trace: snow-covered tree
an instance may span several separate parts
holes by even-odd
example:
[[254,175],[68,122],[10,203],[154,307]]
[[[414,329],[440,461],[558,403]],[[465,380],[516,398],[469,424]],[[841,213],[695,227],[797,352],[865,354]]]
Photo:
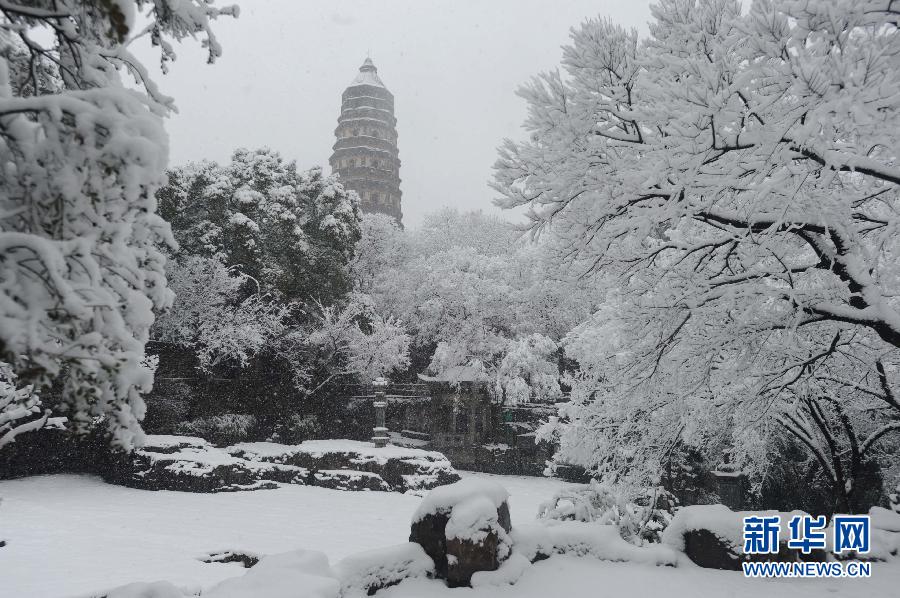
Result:
[[532,402],[550,402],[561,398],[558,346],[553,340],[539,333],[535,333],[521,339],[511,340],[496,372],[495,389],[504,404],[512,404]]
[[767,305],[754,313],[753,330],[811,325],[824,320],[867,326],[892,347],[900,347],[900,317],[897,312],[897,186],[900,180],[897,158],[900,117],[898,102],[900,46],[895,13],[882,1],[754,2],[748,15],[741,15],[740,1],[693,2],[666,0],[655,8],[651,39],[639,45],[635,35],[605,21],[590,21],[573,32],[573,44],[564,50],[564,71],[541,75],[520,92],[529,102],[531,141],[505,144],[497,165],[497,188],[504,193],[503,206],[527,206],[535,228],[545,227],[564,240],[570,256],[589,271],[621,270],[623,283],[639,266],[654,272],[631,285],[630,292],[646,294],[662,289],[678,298],[673,306],[697,312]]
[[169,184],[159,191],[160,213],[170,221],[183,255],[217,257],[225,264],[258,281],[263,292],[276,294],[285,301],[331,304],[350,290],[348,266],[359,238],[359,212],[355,194],[345,191],[334,176],[324,177],[320,168],[298,173],[296,164],[285,160],[275,151],[265,148],[257,150],[236,149],[229,164],[222,166],[209,162],[191,164],[171,170]]
[[272,301],[261,295],[254,282],[247,276],[226,268],[218,259],[193,256],[181,261],[171,261],[167,267],[169,287],[177,294],[173,306],[159,318],[152,330],[152,340],[196,351],[201,368],[208,370],[223,362],[245,366],[251,358],[267,348],[285,333],[291,306]]
[[328,368],[329,376],[310,391],[310,395],[335,377],[351,375],[367,382],[377,377],[405,368],[409,363],[409,347],[410,339],[400,322],[389,316],[382,316],[375,312],[368,297],[354,293],[344,307],[320,306],[319,321],[314,329],[302,342],[317,352]]
[[[746,465],[763,452],[796,397],[834,397],[846,411],[851,397],[838,394],[839,383],[820,379],[814,395],[807,386],[810,364],[819,366],[833,339],[864,338],[874,347],[855,375],[876,371],[876,355],[895,356],[900,344],[898,241],[900,114],[900,44],[896,10],[887,2],[872,0],[759,0],[744,14],[738,0],[663,0],[656,6],[648,40],[603,20],[592,20],[573,30],[572,44],[564,49],[562,70],[540,75],[521,91],[529,106],[529,141],[505,144],[496,168],[503,207],[526,206],[535,233],[543,232],[562,269],[591,279],[606,292],[606,307],[571,334],[564,345],[582,366],[567,414],[570,423],[554,427],[563,436],[563,452],[593,467],[621,473],[636,469],[648,476],[684,437],[710,448],[741,440]],[[893,371],[884,370],[891,388],[897,386]]]
[[[871,334],[848,332],[840,328],[834,335],[821,344],[818,352],[798,365],[793,364],[785,386],[785,373],[777,369],[784,361],[780,360],[771,371],[778,385],[768,385],[766,396],[780,399],[775,405],[777,422],[793,440],[801,445],[821,470],[832,493],[834,506],[841,511],[865,512],[872,503],[879,501],[882,481],[881,471],[896,466],[896,456],[900,450],[900,404],[888,379],[888,372],[881,343]],[[745,459],[764,473],[765,464],[754,463],[752,459]]]
[[[39,389],[64,375],[62,406],[74,430],[82,431],[97,417],[104,417],[114,443],[127,448],[140,439],[139,421],[144,409],[140,394],[152,386],[152,373],[141,364],[154,312],[172,303],[163,270],[165,259],[158,247],[173,242],[167,223],[156,214],[155,190],[164,183],[168,144],[161,119],[173,109],[173,100],[161,94],[142,65],[129,50],[129,41],[146,34],[161,51],[163,63],[175,58],[173,43],[188,37],[202,36],[211,63],[222,52],[210,28],[210,21],[221,15],[237,15],[236,7],[214,8],[208,0],[117,0],[90,2],[71,0],[34,0],[0,2],[0,243],[0,358],[8,364],[17,388]],[[18,425],[31,426],[45,416],[36,394],[26,401],[1,399],[0,420],[7,427],[12,413],[30,412]],[[137,86],[127,86],[120,75],[134,77]]]
[[371,293],[381,277],[391,272],[397,272],[411,257],[409,237],[404,232],[393,217],[378,213],[363,214],[360,224],[360,237],[350,267],[351,276],[355,290],[364,293]]
[[455,248],[471,248],[484,255],[493,256],[508,254],[521,234],[507,221],[497,216],[486,214],[480,211],[462,212],[452,208],[444,208],[426,215],[422,224],[416,228],[410,238],[417,253],[425,255],[432,255]]
[[[553,344],[590,313],[591,290],[582,283],[561,277],[541,246],[519,238],[520,233],[506,221],[477,212],[465,213],[447,209],[426,216],[423,226],[403,231],[387,219],[374,218],[363,224],[363,235],[353,267],[357,288],[371,295],[376,311],[402,321],[413,338],[414,366],[440,374],[446,371],[483,371],[486,380],[496,375],[507,352],[525,349],[536,334]],[[518,398],[526,392],[531,398],[555,396],[536,371],[525,371],[543,359],[534,355],[531,365],[506,363],[498,397],[507,383],[516,385]],[[549,369],[559,369],[556,358],[543,361]]]

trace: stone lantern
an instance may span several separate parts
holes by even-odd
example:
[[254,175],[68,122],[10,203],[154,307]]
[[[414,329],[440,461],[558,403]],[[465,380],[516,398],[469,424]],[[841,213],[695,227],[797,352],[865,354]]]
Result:
[[717,465],[712,473],[716,483],[716,489],[720,499],[721,503],[733,510],[740,510],[744,508],[745,486],[745,477],[730,460],[730,454],[727,450],[723,455],[722,459]]
[[385,423],[385,417],[387,403],[385,397],[385,390],[388,385],[388,381],[382,377],[378,377],[373,382],[375,398],[373,404],[375,412],[375,425],[372,440],[377,448],[385,447],[389,441],[388,430]]

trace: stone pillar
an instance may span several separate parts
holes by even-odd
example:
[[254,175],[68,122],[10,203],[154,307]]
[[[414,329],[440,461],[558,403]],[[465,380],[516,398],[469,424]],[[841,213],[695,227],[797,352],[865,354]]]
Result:
[[389,383],[382,377],[378,377],[373,382],[373,386],[375,390],[375,397],[373,405],[375,412],[375,425],[372,440],[376,448],[384,447],[388,444],[389,438],[385,420],[385,415],[387,404],[385,397],[385,389]]

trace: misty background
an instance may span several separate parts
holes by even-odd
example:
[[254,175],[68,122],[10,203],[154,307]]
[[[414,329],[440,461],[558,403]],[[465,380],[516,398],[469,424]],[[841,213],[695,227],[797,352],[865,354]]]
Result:
[[[394,94],[399,136],[404,224],[415,227],[425,214],[444,206],[498,212],[491,202],[495,195],[488,185],[498,145],[504,137],[521,138],[526,105],[514,92],[534,74],[557,67],[572,24],[600,15],[645,34],[651,0],[567,0],[551,2],[544,0],[383,0],[375,1],[243,0],[239,19],[220,18],[214,29],[224,52],[214,67],[202,66],[206,52],[196,44],[177,45],[178,58],[166,76],[151,68],[163,92],[175,97],[179,112],[168,121],[171,167],[202,158],[226,162],[234,148],[270,146],[305,169],[320,164],[330,174],[328,163],[343,90],[351,83],[368,52],[389,90]],[[144,37],[132,50],[149,66],[158,64],[158,53]]]

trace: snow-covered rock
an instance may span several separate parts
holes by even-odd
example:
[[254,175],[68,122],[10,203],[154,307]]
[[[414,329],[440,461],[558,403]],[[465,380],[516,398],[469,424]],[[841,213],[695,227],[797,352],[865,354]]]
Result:
[[495,586],[514,585],[522,576],[531,565],[530,561],[521,554],[514,553],[494,571],[478,571],[473,574],[471,580],[471,586],[474,588],[490,586]]
[[509,556],[511,549],[509,534],[511,526],[508,504],[508,492],[501,485],[491,481],[468,478],[452,484],[432,490],[423,500],[412,519],[410,540],[419,544],[434,561],[437,576],[446,579],[449,586],[453,587],[470,585],[472,576],[477,572],[497,570]]
[[213,492],[273,488],[279,483],[310,485],[342,490],[396,491],[401,492],[427,490],[439,485],[455,482],[459,476],[442,453],[390,446],[378,449],[366,443],[345,440],[310,441],[297,445],[286,445],[266,442],[244,443],[219,449],[203,439],[187,436],[150,435],[142,448],[131,453],[118,455],[100,470],[107,481],[141,489]]
[[408,542],[399,545],[357,553],[342,560],[335,565],[334,570],[341,584],[342,598],[370,595],[383,588],[398,584],[405,579],[415,577],[422,578],[434,576],[434,563],[418,543]]
[[[830,526],[825,531],[826,546],[824,550],[815,548],[809,555],[788,547],[786,541],[790,538],[789,523],[793,517],[806,514],[801,511],[784,512],[772,511],[732,511],[723,505],[695,505],[681,508],[662,535],[663,544],[684,553],[695,563],[703,567],[733,570],[741,570],[741,561],[823,561],[837,558],[832,551],[833,531]],[[743,555],[743,518],[750,516],[774,516],[780,517],[779,552],[774,554]],[[888,530],[898,522],[876,508],[872,526],[870,551],[864,555],[847,555],[839,558],[857,558],[861,560],[886,560],[897,556],[900,551],[900,534]]]
[[116,588],[105,594],[104,598],[184,598],[184,593],[172,584],[166,581],[158,581],[156,582],[137,582]]
[[[371,595],[383,588],[398,584],[407,578],[427,578],[433,576],[433,562],[416,543],[405,543],[399,545],[358,553],[345,558],[332,568],[325,553],[309,550],[297,550],[265,556],[244,564],[250,569],[243,575],[226,579],[201,594],[205,598],[353,598]],[[190,598],[196,594],[186,594],[168,582],[127,584],[107,592],[103,598]],[[229,562],[216,559],[210,562]]]
[[[379,449],[369,443],[349,440],[314,440],[295,445],[288,445],[266,442],[242,443],[225,449],[232,455],[255,462],[282,464],[305,468],[313,472],[314,477],[321,478],[322,484],[312,481],[307,483],[331,487],[335,480],[349,477],[362,488],[404,492],[430,489],[459,480],[459,476],[443,453],[389,445]],[[355,474],[334,474],[342,469]],[[380,481],[376,480],[373,475],[379,477]]]
[[368,490],[375,491],[391,491],[391,487],[377,474],[364,471],[337,469],[318,470],[312,474],[315,481],[314,485],[327,488],[356,491]]
[[522,555],[531,562],[545,559],[558,554],[571,556],[588,557],[609,561],[633,562],[659,566],[677,566],[680,554],[670,546],[655,544],[636,546],[623,539],[615,525],[576,521],[545,520],[538,523],[516,527],[511,534],[515,554]]
[[900,533],[900,514],[889,509],[877,506],[873,506],[869,512],[872,528],[891,532]]
[[204,598],[340,598],[340,584],[330,566],[326,555],[318,551],[297,550],[290,552],[267,556],[263,558],[243,576],[227,579],[203,594]]
[[430,492],[422,501],[413,516],[413,524],[428,515],[443,514],[449,514],[454,506],[470,498],[480,496],[489,498],[496,509],[500,509],[502,505],[508,501],[509,495],[508,491],[500,484],[489,480],[474,478],[467,478],[455,483],[438,488]]
[[131,487],[152,490],[171,490],[197,492],[214,492],[273,488],[277,486],[275,480],[288,482],[303,483],[303,471],[277,471],[271,466],[265,466],[234,457],[225,451],[214,447],[202,439],[177,436],[149,436],[144,447],[131,453],[114,456],[108,466],[103,468],[101,472],[107,481]]
[[[662,535],[662,543],[678,551],[685,553],[690,560],[701,567],[728,570],[740,570],[742,560],[768,560],[779,561],[798,560],[797,552],[787,548],[786,541],[789,536],[788,522],[794,515],[804,515],[799,511],[788,513],[780,513],[776,511],[733,511],[720,503],[712,505],[694,505],[680,508]],[[778,536],[782,539],[779,554],[753,555],[753,559],[745,558],[743,551],[743,517],[754,516],[768,516],[779,515],[781,528]],[[812,557],[803,557],[808,559],[824,557],[824,551],[819,551]]]

